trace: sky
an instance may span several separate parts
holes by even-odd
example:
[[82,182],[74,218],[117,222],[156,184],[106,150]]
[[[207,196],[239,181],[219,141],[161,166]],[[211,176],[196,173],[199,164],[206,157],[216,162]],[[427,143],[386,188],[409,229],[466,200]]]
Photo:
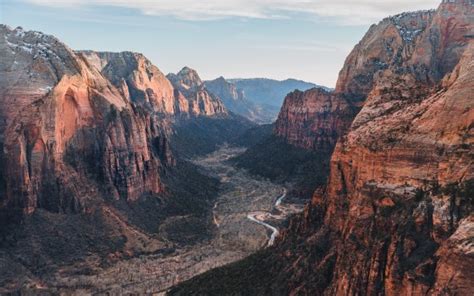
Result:
[[376,23],[385,17],[405,11],[436,8],[441,0],[381,0],[159,0],[0,0],[0,22],[13,27],[21,26],[26,30],[36,30],[55,36],[74,49],[89,49],[101,51],[122,51],[126,50],[140,52],[146,56],[165,73],[178,72],[184,65],[196,69],[203,79],[212,79],[222,76],[229,78],[244,78],[263,77],[277,79],[296,78],[331,87],[335,86],[338,74],[346,57],[372,24]]

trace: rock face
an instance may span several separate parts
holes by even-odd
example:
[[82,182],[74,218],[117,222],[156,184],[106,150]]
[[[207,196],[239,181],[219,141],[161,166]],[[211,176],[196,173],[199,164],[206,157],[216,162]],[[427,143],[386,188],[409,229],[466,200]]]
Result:
[[[446,73],[451,72],[459,60],[464,48],[472,23],[471,16],[463,11],[472,7],[469,1],[443,3],[440,8],[444,12],[425,11],[402,14],[385,19],[377,25],[373,25],[364,37],[349,55],[339,75],[336,90],[330,94],[324,91],[311,90],[304,93],[292,93],[287,96],[275,127],[275,133],[285,138],[290,144],[309,149],[333,149],[338,136],[344,134],[369,94],[384,76],[387,81],[395,75],[407,83],[401,96],[424,96],[427,89],[439,83]],[[388,84],[383,88],[390,88]]]
[[176,74],[168,74],[167,76],[175,88],[175,94],[177,98],[181,100],[186,99],[189,103],[189,113],[195,115],[204,114],[208,116],[219,115],[227,115],[227,110],[218,96],[208,91],[196,71],[185,66],[181,71]]
[[[471,37],[474,27],[474,7],[468,0],[442,3],[437,11],[404,14],[387,19],[372,28],[350,55],[341,73],[336,93],[348,98],[367,97],[363,107],[344,136],[339,140],[331,160],[330,175],[326,191],[317,191],[303,221],[294,224],[287,234],[288,240],[294,239],[292,231],[304,237],[330,237],[327,248],[305,263],[316,267],[312,272],[330,274],[331,280],[326,284],[305,283],[304,275],[293,278],[291,292],[296,294],[318,291],[333,295],[361,294],[376,295],[380,294],[393,295],[448,294],[467,295],[474,290],[472,253],[474,249],[471,243],[474,233],[467,231],[472,227],[473,207],[471,196],[473,188],[474,168],[472,164],[474,109],[474,41]],[[309,247],[321,244],[316,240],[308,241]],[[296,266],[292,273],[302,272]],[[452,266],[459,262],[457,269]]]
[[[280,122],[277,131],[298,145],[311,147],[321,136],[315,126],[324,127],[338,121],[320,111],[342,98],[348,102],[364,102],[362,108],[337,142],[331,160],[329,180],[326,188],[317,190],[304,214],[291,222],[275,249],[219,272],[234,279],[230,285],[220,284],[197,290],[211,278],[215,282],[222,282],[213,274],[209,274],[174,291],[178,296],[190,291],[198,291],[204,294],[217,288],[222,291],[248,291],[251,295],[471,295],[474,288],[474,230],[474,206],[472,198],[474,191],[474,38],[474,6],[471,1],[444,1],[436,11],[410,13],[391,17],[373,26],[349,56],[341,72],[335,93],[331,94],[317,90],[289,95],[281,120],[294,118],[293,122]],[[306,131],[308,126],[316,131],[316,135]],[[252,274],[249,270],[262,270],[260,274]]]
[[339,95],[325,90],[321,88],[314,88],[303,92],[299,91],[295,91],[287,95],[275,125],[274,133],[278,136],[284,138],[286,142],[295,146],[330,155],[334,147],[339,136],[343,134],[350,125],[359,108],[350,101]]
[[85,58],[90,65],[95,68],[115,86],[125,98],[148,109],[151,112],[156,112],[173,116],[186,117],[225,115],[227,112],[218,98],[206,92],[202,87],[202,82],[195,71],[186,67],[180,72],[178,76],[170,75],[171,81],[155,66],[145,57],[142,54],[130,52],[113,53],[107,52],[79,51],[78,54]]
[[21,209],[26,213],[32,213],[37,207],[56,212],[83,212],[106,195],[112,199],[136,200],[144,193],[157,193],[162,191],[159,174],[160,167],[173,163],[166,149],[166,141],[153,117],[135,106],[94,67],[90,66],[84,59],[53,37],[36,32],[25,32],[18,28],[14,30],[1,26],[0,49],[2,53],[1,74],[1,99],[2,108],[0,133],[4,165],[2,169],[5,186],[2,201],[3,206]]
[[[399,95],[400,86],[391,87],[388,93],[380,97],[377,87],[371,94],[348,134],[337,146],[331,161],[331,173],[327,192],[321,196],[317,194],[312,203],[318,205],[322,203],[326,209],[323,223],[334,233],[338,234],[334,242],[337,250],[333,281],[329,289],[338,295],[344,291],[377,294],[385,290],[385,294],[436,293],[445,291],[466,296],[474,287],[474,281],[458,274],[472,274],[473,261],[469,254],[474,251],[472,246],[462,247],[462,240],[471,241],[473,233],[457,238],[456,229],[472,226],[473,208],[469,196],[474,175],[472,160],[473,143],[474,101],[472,90],[474,85],[473,66],[474,47],[470,46],[454,71],[442,84],[442,88],[421,99],[415,96],[404,98]],[[446,262],[451,256],[464,258],[469,264],[459,266],[455,272]],[[386,105],[383,113],[378,107],[388,95],[392,104]],[[453,245],[452,240],[457,240],[461,245]],[[463,187],[469,187],[468,191],[463,193]],[[445,188],[454,187],[452,193]],[[437,186],[441,186],[442,190],[436,191]],[[447,282],[446,277],[453,279]],[[393,107],[396,103],[400,108]]]
[[95,68],[115,86],[126,99],[149,108],[154,111],[173,115],[188,112],[189,108],[185,99],[181,97],[175,97],[174,87],[161,71],[140,53],[126,52],[115,53],[107,52],[80,51],[76,53],[85,58],[91,67]]

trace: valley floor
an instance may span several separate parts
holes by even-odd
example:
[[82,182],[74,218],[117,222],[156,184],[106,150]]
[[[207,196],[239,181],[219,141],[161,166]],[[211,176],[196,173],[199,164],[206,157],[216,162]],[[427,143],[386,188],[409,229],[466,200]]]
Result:
[[[272,244],[278,232],[278,228],[288,215],[302,211],[302,205],[285,204],[286,190],[283,186],[271,182],[251,175],[246,172],[231,165],[227,160],[244,152],[242,148],[224,146],[217,151],[193,161],[205,174],[218,178],[221,182],[221,187],[213,208],[212,217],[214,230],[212,239],[190,246],[179,247],[161,254],[145,255],[135,258],[119,261],[110,267],[97,269],[89,275],[81,274],[66,274],[59,271],[52,281],[53,285],[65,292],[74,289],[76,293],[105,293],[120,294],[133,292],[144,293],[163,293],[170,287],[208,270],[236,261]],[[169,219],[166,223],[172,224],[174,219]]]

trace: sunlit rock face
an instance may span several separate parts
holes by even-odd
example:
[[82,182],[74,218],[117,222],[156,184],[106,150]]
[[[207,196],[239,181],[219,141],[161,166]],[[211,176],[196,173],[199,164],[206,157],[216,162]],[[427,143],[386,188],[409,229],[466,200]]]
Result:
[[[466,46],[469,35],[472,29],[472,17],[469,13],[473,5],[468,1],[442,3],[438,11],[424,11],[402,14],[385,19],[378,24],[372,26],[364,37],[355,47],[348,57],[340,73],[335,92],[328,92],[322,89],[315,89],[304,92],[290,93],[286,98],[276,123],[275,133],[287,139],[288,142],[297,146],[318,151],[322,150],[333,149],[338,136],[344,134],[370,93],[377,88],[381,93],[395,83],[404,87],[399,89],[400,97],[415,96],[422,97],[456,66]],[[395,104],[394,100],[385,99]],[[391,79],[402,80],[396,82]]]
[[77,53],[85,58],[90,65],[99,71],[120,91],[123,96],[134,103],[149,107],[154,111],[170,114],[186,113],[188,109],[186,102],[178,97],[175,97],[174,88],[171,83],[162,72],[140,53],[126,52],[115,53],[107,52],[81,51]]
[[[37,32],[25,32],[21,28],[13,29],[3,25],[0,29],[0,49],[2,56],[0,63],[0,102],[2,106],[0,113],[0,143],[2,147],[1,199],[2,207],[10,207],[29,213],[41,208],[57,212],[79,212],[87,210],[105,199],[117,199],[136,200],[144,194],[160,193],[163,188],[159,177],[160,168],[173,163],[160,122],[152,114],[143,109],[148,105],[157,110],[172,112],[174,90],[168,80],[140,55],[131,53],[99,55],[94,64],[82,54],[74,52],[54,37]],[[133,96],[140,87],[149,89],[154,88],[144,100],[148,100],[146,105]],[[108,77],[108,68],[119,67],[124,78]],[[128,65],[118,66],[121,60],[135,60],[137,70],[129,70]],[[144,73],[149,74],[149,80],[145,79]]]
[[184,118],[226,116],[227,110],[218,97],[208,92],[196,72],[188,68],[183,69],[172,82],[142,54],[130,52],[113,53],[109,52],[73,51],[57,39],[45,34],[2,26],[0,40],[2,59],[0,63],[0,102],[3,107],[0,111],[0,143],[3,149],[0,189],[3,207],[15,207],[29,214],[39,207],[54,211],[86,211],[88,207],[106,198],[114,200],[123,199],[134,201],[144,195],[161,193],[163,189],[159,176],[161,168],[174,163],[168,146],[169,121]]
[[185,66],[181,71],[176,74],[168,74],[167,77],[171,82],[175,88],[175,94],[179,99],[187,102],[188,106],[188,112],[193,115],[222,116],[227,114],[227,110],[219,97],[208,91],[196,71]]

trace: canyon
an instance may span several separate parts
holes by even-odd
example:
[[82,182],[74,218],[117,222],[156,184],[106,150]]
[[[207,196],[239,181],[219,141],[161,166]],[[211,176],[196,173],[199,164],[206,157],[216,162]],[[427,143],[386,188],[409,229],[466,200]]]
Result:
[[[278,227],[293,213],[302,210],[301,206],[278,207],[274,214],[272,205],[282,192],[281,186],[262,179],[254,179],[242,170],[226,164],[227,158],[241,154],[244,148],[228,148],[225,143],[234,141],[256,125],[250,121],[229,111],[219,96],[209,91],[195,70],[185,67],[176,74],[165,75],[142,54],[131,52],[74,51],[52,35],[1,25],[0,30],[1,73],[0,86],[1,117],[0,134],[0,218],[1,224],[0,263],[0,293],[93,293],[110,290],[114,293],[162,291],[181,281],[215,267],[241,259],[263,247],[276,237],[266,227],[247,219],[253,213],[273,213],[268,219]],[[262,217],[255,220],[270,227]]]
[[0,26],[0,205],[0,293],[212,295],[471,295],[474,288],[474,5],[471,0],[443,1],[436,10],[409,12],[388,17],[371,27],[346,58],[334,90],[296,80],[228,79],[202,80],[196,70],[185,67],[177,73],[164,74],[142,54],[131,52],[74,51],[52,35]]

